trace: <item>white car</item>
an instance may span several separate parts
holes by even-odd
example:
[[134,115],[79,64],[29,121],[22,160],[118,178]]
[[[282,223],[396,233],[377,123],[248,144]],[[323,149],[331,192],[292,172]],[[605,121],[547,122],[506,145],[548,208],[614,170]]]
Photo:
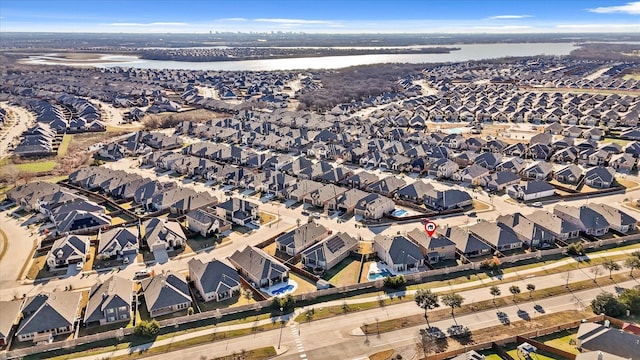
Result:
[[76,263],[76,269],[77,271],[81,271],[83,268],[84,264],[83,262],[80,262]]

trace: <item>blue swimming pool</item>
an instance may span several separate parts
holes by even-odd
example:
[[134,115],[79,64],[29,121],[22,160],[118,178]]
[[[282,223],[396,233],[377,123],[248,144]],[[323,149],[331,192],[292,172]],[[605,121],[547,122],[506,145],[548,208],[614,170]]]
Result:
[[392,215],[396,217],[401,217],[407,215],[407,211],[402,209],[397,209],[392,212]]
[[383,269],[379,271],[381,272],[373,273],[369,273],[368,276],[368,280],[370,281],[374,281],[380,279],[385,278],[388,276],[394,276],[390,271],[386,269]]
[[275,296],[278,295],[282,295],[293,290],[294,288],[294,286],[290,284],[288,285],[287,285],[277,289],[271,291],[271,294]]

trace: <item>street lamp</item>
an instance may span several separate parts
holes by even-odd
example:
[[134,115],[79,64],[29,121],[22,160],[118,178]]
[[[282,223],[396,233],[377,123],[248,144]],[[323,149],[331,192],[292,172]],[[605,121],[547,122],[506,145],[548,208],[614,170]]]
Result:
[[278,349],[280,349],[282,335],[282,331],[284,323],[284,321],[282,319],[283,311],[283,307],[280,307],[280,309],[281,325],[279,338],[278,345]]

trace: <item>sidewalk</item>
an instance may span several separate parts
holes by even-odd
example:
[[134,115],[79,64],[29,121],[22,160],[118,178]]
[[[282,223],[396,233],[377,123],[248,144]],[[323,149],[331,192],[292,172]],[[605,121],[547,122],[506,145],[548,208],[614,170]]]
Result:
[[[225,332],[240,329],[244,329],[279,321],[283,319],[288,322],[286,326],[291,326],[297,316],[305,312],[305,308],[297,308],[294,313],[262,320],[207,329],[174,336],[169,338],[125,349],[79,358],[77,360],[98,360],[107,357],[114,357],[147,350],[151,348],[185,340],[191,338],[207,335],[218,332]],[[508,279],[520,281],[522,277],[547,269],[551,269],[576,263],[576,259],[570,258],[554,263],[520,271],[504,274],[501,278],[493,277],[489,280],[478,280],[444,287],[432,288],[435,293],[439,292],[464,289],[481,285],[488,281],[503,280],[502,286],[509,285]],[[377,301],[381,298],[385,299],[416,294],[416,290],[405,291],[347,300],[336,300],[314,304],[315,308],[343,305],[345,303],[350,305]],[[564,285],[565,277],[559,277],[555,274],[527,278],[527,282],[535,285],[537,290],[558,286],[558,281]],[[459,292],[464,298],[476,301],[488,300],[492,298],[491,294],[483,288]],[[569,271],[571,282],[594,278],[590,273],[585,272],[585,267]],[[608,256],[631,254],[632,250],[621,250],[605,253]],[[604,254],[589,255],[590,259],[605,257]],[[602,272],[601,276],[608,276],[607,272]],[[617,273],[628,270],[623,269],[613,273]],[[508,296],[504,290],[502,296]]]

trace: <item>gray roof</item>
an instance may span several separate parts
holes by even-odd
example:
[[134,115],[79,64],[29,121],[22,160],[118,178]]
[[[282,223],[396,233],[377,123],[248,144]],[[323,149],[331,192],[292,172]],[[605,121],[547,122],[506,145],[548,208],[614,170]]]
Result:
[[578,227],[571,223],[560,218],[554,214],[543,210],[537,210],[530,214],[525,217],[530,220],[554,233],[558,235],[573,232],[579,230]]
[[400,196],[415,198],[420,199],[426,194],[434,191],[433,185],[422,180],[418,180],[413,183],[403,187],[397,191],[397,195]]
[[298,253],[327,235],[327,229],[322,225],[315,222],[310,222],[286,233],[276,239],[276,242],[281,245],[288,246],[292,243],[296,253]]
[[424,247],[424,248],[428,250],[433,249],[449,246],[456,245],[453,241],[446,237],[442,236],[435,236],[431,237],[421,228],[416,228],[407,233],[408,237]]
[[9,333],[12,327],[16,321],[22,305],[23,301],[2,301],[0,304],[0,339],[3,338],[7,339],[9,337]]
[[285,265],[275,258],[266,253],[260,249],[253,247],[247,246],[242,250],[236,250],[230,257],[231,260],[247,273],[251,274],[254,278],[259,280],[266,279],[273,279],[280,276],[288,271]]
[[459,227],[447,227],[442,233],[442,235],[448,238],[455,243],[457,249],[464,253],[472,253],[476,252],[480,253],[486,250],[491,250],[491,247],[476,237],[474,234],[467,230]]
[[629,225],[634,225],[634,228],[637,221],[635,218],[626,213],[606,204],[600,204],[590,203],[588,206],[604,217],[610,225],[614,226]]
[[188,262],[189,273],[192,280],[196,281],[196,278],[199,279],[205,293],[215,292],[218,293],[224,292],[240,285],[240,279],[236,269],[219,260],[213,260],[207,263],[202,263],[202,261],[194,258]]
[[185,276],[179,273],[168,272],[157,275],[142,281],[141,286],[147,307],[149,311],[163,308],[192,301]]
[[358,246],[358,240],[346,233],[340,232],[329,237],[305,250],[301,253],[303,257],[314,259],[316,264],[321,261],[325,261],[328,263],[346,252],[350,251]]
[[374,242],[380,245],[390,256],[394,264],[413,264],[424,258],[422,251],[418,245],[404,236],[396,236],[390,237],[382,235],[379,235],[374,238]]
[[484,241],[494,246],[499,248],[506,245],[516,243],[521,243],[516,234],[512,229],[500,223],[482,222],[469,227],[469,230]]
[[518,234],[523,238],[527,240],[548,241],[552,240],[553,238],[552,234],[546,231],[545,229],[534,222],[528,219],[520,213],[513,214],[500,216],[495,220],[506,225],[513,229]]
[[145,231],[144,237],[149,247],[152,248],[154,243],[159,242],[163,242],[167,243],[171,240],[179,239],[186,240],[186,236],[183,231],[179,223],[165,219],[157,218],[152,218],[145,221],[142,225]]
[[546,191],[553,190],[555,189],[552,185],[544,181],[527,181],[524,186],[520,186],[519,189],[525,194],[533,194]]
[[89,297],[85,312],[84,323],[99,321],[104,318],[106,309],[115,309],[122,306],[130,307],[131,303],[133,288],[133,283],[131,280],[116,276],[112,276],[103,282],[99,282],[93,285],[89,293]]
[[601,215],[597,212],[587,206],[582,206],[578,207],[563,205],[558,205],[554,207],[554,212],[560,212],[566,214],[571,217],[576,219],[580,219],[585,226],[589,229],[593,228],[597,229],[609,227],[608,221]]
[[114,228],[100,233],[99,238],[98,251],[97,249],[98,254],[105,252],[121,251],[125,251],[131,249],[139,249],[138,238],[138,232],[137,228]]
[[613,182],[615,175],[615,170],[611,168],[598,166],[599,167],[594,167],[587,170],[585,174],[585,181],[591,180],[591,181],[595,180],[600,179],[604,182],[611,183]]
[[640,352],[640,337],[629,333],[623,332],[617,329],[608,328],[596,323],[582,323],[579,328],[576,337],[580,344],[583,350],[596,351],[603,351],[618,356],[630,359],[636,358]]
[[60,238],[55,241],[50,249],[48,257],[52,256],[61,261],[68,258],[73,255],[82,256],[88,253],[90,241],[89,236],[67,235],[67,236]]
[[77,315],[78,306],[81,298],[81,292],[57,292],[53,293],[43,293],[27,299],[22,310],[23,318],[16,333],[18,335],[35,333],[57,328],[72,326]]

